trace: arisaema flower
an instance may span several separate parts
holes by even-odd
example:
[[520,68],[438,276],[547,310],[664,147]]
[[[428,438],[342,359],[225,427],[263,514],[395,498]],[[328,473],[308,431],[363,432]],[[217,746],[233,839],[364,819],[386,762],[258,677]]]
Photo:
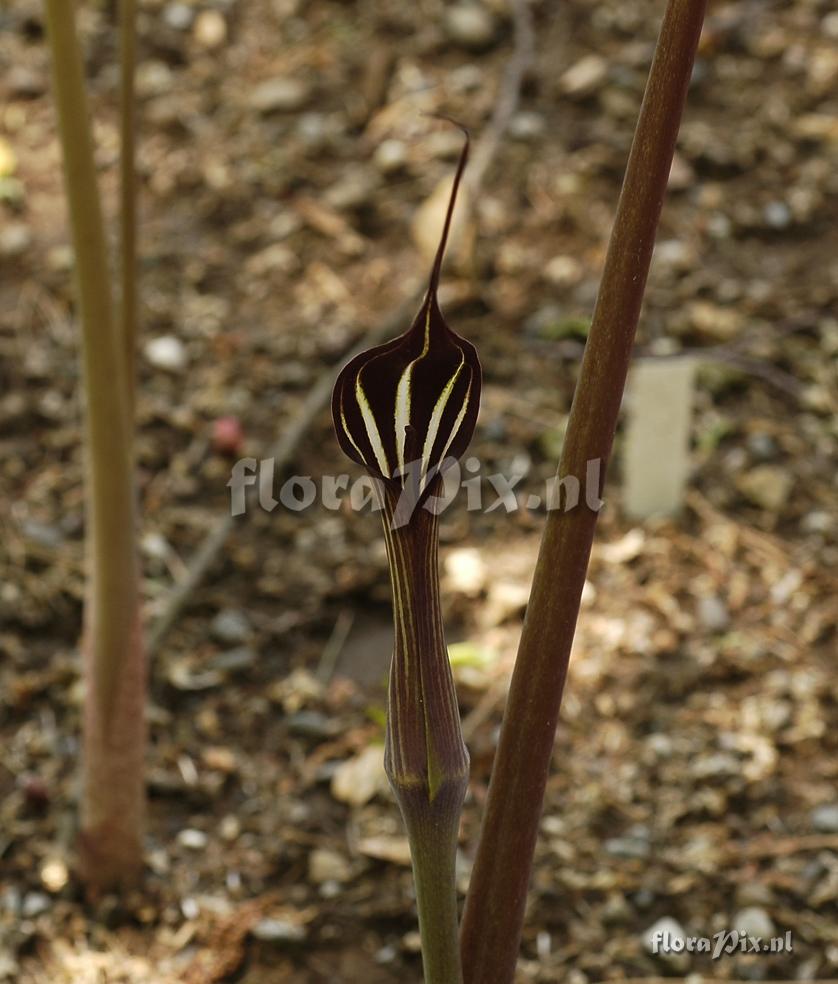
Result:
[[[473,433],[479,405],[481,370],[475,347],[450,329],[440,310],[437,297],[442,262],[459,185],[468,156],[467,132],[427,293],[412,326],[400,337],[356,356],[341,370],[333,393],[333,419],[341,448],[379,481],[393,594],[395,645],[390,673],[384,766],[404,818],[410,840],[427,984],[455,984],[462,980],[457,943],[457,906],[454,873],[459,818],[468,781],[469,757],[462,736],[456,693],[443,632],[437,559],[439,518],[435,511],[417,507],[440,483],[446,461],[463,455]],[[407,491],[411,509],[397,521]]]

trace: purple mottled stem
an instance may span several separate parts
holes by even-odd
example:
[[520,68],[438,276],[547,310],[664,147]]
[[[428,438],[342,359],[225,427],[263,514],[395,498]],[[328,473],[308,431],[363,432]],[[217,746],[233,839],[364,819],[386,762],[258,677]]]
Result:
[[393,588],[395,644],[390,674],[385,754],[385,768],[405,822],[411,846],[426,984],[457,984],[461,980],[455,876],[455,863],[460,813],[468,782],[469,758],[462,736],[455,688],[442,628],[438,574],[438,517],[422,507],[416,510],[407,524],[395,529],[391,528],[400,489],[388,482],[382,492],[384,526]]

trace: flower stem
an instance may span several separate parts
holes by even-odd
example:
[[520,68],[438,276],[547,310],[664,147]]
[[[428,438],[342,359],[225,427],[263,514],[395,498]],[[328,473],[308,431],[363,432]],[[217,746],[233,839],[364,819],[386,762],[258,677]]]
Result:
[[[554,742],[558,713],[598,513],[585,503],[568,512],[554,510],[548,514],[490,783],[484,820],[464,912],[461,939],[465,981],[469,984],[508,984],[513,980],[532,861]],[[707,0],[668,0],[630,155],[564,443],[559,475],[585,480],[588,460],[600,460],[600,483],[609,458],[663,199]]]
[[459,984],[462,979],[459,950],[455,865],[460,814],[468,783],[469,761],[461,730],[455,689],[442,628],[437,559],[438,551],[438,517],[424,508],[416,509],[407,524],[392,529],[399,494],[388,484],[383,491],[383,517],[393,591],[396,636],[390,678],[384,766],[404,819],[411,848],[426,984]]
[[81,326],[85,411],[86,538],[88,571],[83,648],[85,691],[80,841],[82,874],[91,888],[99,889],[133,881],[141,870],[144,809],[143,762],[145,739],[144,707],[145,667],[141,641],[129,392],[124,348],[116,330],[110,268],[95,166],[81,54],[75,30],[75,4],[67,0],[47,0],[46,8],[54,91],[74,252],[77,299]]

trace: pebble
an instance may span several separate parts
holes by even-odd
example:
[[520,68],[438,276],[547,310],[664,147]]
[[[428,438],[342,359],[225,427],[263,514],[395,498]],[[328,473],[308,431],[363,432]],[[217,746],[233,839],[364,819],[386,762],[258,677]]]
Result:
[[711,632],[721,632],[727,629],[730,623],[730,617],[727,608],[722,600],[716,596],[710,595],[700,597],[698,604],[698,618],[704,628]]
[[292,112],[301,108],[309,101],[311,94],[310,87],[302,80],[286,77],[278,77],[262,83],[255,88],[251,94],[250,99],[251,107],[261,113],[266,114],[274,112]]
[[50,892],[54,894],[60,892],[66,885],[69,879],[69,875],[66,863],[60,858],[52,858],[46,860],[41,867],[40,872],[41,881],[44,887]]
[[302,710],[289,716],[287,720],[288,729],[291,734],[310,739],[321,740],[334,736],[337,730],[334,721],[326,715],[318,711],[312,710]]
[[208,841],[207,835],[202,831],[192,828],[185,828],[179,832],[177,839],[179,844],[189,850],[200,851],[206,848]]
[[8,953],[0,953],[0,980],[19,981],[19,963]]
[[212,669],[224,673],[233,673],[245,671],[254,666],[257,661],[257,653],[251,648],[247,646],[239,646],[218,654],[212,661]]
[[593,92],[601,86],[608,74],[608,64],[604,58],[595,54],[590,54],[578,61],[562,75],[559,81],[559,86],[565,94],[573,96],[585,96]]
[[811,822],[814,829],[826,833],[838,833],[838,803],[832,804],[824,804],[820,805],[813,810],[811,814]]
[[403,169],[407,161],[407,151],[405,145],[401,141],[393,139],[387,139],[377,147],[373,157],[376,167],[385,175],[393,174]]
[[149,98],[169,93],[173,85],[173,77],[171,69],[164,62],[157,60],[144,61],[138,66],[136,74],[136,90],[139,98]]
[[29,892],[24,897],[21,908],[21,913],[24,918],[34,918],[46,912],[51,907],[51,902],[49,898],[46,894],[39,892]]
[[495,38],[497,27],[496,21],[490,11],[477,3],[459,3],[447,7],[444,19],[445,30],[450,40],[459,45],[470,50],[481,50],[489,46]]
[[346,168],[337,181],[328,188],[324,197],[327,205],[339,211],[351,210],[364,205],[370,200],[379,182],[378,177],[370,170],[364,167]]
[[236,609],[224,609],[216,614],[211,623],[211,632],[220,641],[228,643],[236,643],[245,641],[251,634],[252,630],[250,620],[243,611]]
[[194,20],[194,12],[192,7],[184,3],[171,3],[164,8],[163,15],[163,20],[166,25],[173,30],[186,31],[191,27]]
[[40,73],[20,65],[11,67],[7,72],[6,79],[9,91],[13,97],[30,99],[42,95],[46,88],[44,76]]
[[605,841],[605,850],[614,856],[626,858],[647,858],[650,853],[650,834],[648,828],[638,823],[627,830],[625,836],[612,838]]
[[[652,926],[647,929],[643,935],[645,950],[677,968],[685,968],[688,964],[688,955],[684,951],[677,953],[670,951],[664,951],[661,946],[662,939],[668,934],[672,938],[679,938],[684,939],[687,935],[685,930],[677,920],[672,917],[666,916],[656,921]],[[657,940],[658,952],[654,953]]]
[[253,938],[262,942],[275,943],[289,943],[302,941],[306,934],[303,927],[284,920],[272,918],[264,918],[255,924],[250,932]]
[[736,481],[737,488],[751,503],[771,512],[777,512],[785,505],[794,483],[794,477],[786,470],[776,465],[759,465],[739,475]]
[[544,276],[547,281],[558,286],[565,287],[572,286],[580,281],[584,273],[584,269],[581,263],[573,256],[561,254],[550,259],[544,267]]
[[317,848],[310,853],[308,861],[308,872],[311,883],[319,885],[329,882],[335,882],[340,883],[345,882],[350,878],[351,870],[348,860],[335,851],[324,848]]
[[715,341],[730,341],[739,335],[743,326],[743,318],[739,311],[732,307],[723,307],[708,301],[699,300],[691,303],[688,309],[688,316],[692,329],[704,336]]
[[510,138],[524,142],[535,141],[544,134],[546,127],[545,119],[540,113],[522,111],[514,115],[510,121],[508,130]]
[[766,204],[763,210],[763,217],[767,226],[774,229],[781,230],[785,229],[791,224],[792,218],[792,214],[789,207],[785,202],[779,201],[773,201]]
[[775,934],[775,925],[767,912],[761,907],[753,906],[742,909],[733,916],[732,928],[747,936],[758,937],[765,940]]
[[174,336],[168,335],[152,339],[145,345],[144,352],[147,361],[155,368],[174,373],[180,373],[187,365],[187,352],[182,342]]
[[776,441],[772,435],[765,433],[755,433],[750,435],[747,440],[747,447],[752,456],[763,461],[772,459],[776,457],[779,449]]
[[213,50],[221,46],[227,40],[227,25],[224,17],[218,10],[204,10],[196,18],[193,31],[193,36],[198,44],[204,49]]

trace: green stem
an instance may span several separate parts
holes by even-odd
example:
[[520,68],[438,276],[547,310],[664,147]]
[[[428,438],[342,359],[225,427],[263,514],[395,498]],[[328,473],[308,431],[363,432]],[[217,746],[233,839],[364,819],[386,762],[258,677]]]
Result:
[[145,669],[140,636],[138,571],[135,538],[135,495],[131,462],[128,387],[124,351],[116,331],[106,240],[96,175],[81,55],[75,29],[74,4],[68,0],[46,0],[48,34],[52,57],[53,83],[75,257],[75,277],[82,336],[82,358],[86,408],[85,417],[88,579],[83,648],[85,685],[81,822],[82,871],[91,887],[104,887],[133,879],[140,868],[144,805],[143,782]]
[[405,822],[411,848],[426,984],[457,984],[461,983],[455,867],[460,813],[468,783],[469,761],[461,730],[455,689],[443,633],[438,578],[438,517],[423,508],[417,509],[406,525],[392,529],[398,494],[389,484],[384,493],[384,524],[393,590],[396,637],[390,677],[385,753],[385,768]]
[[[482,830],[463,917],[461,940],[465,981],[469,984],[508,984],[513,980],[532,862],[567,666],[598,512],[585,503],[568,512],[553,511],[548,514],[491,779]],[[600,489],[613,440],[657,227],[707,0],[668,0],[630,155],[558,471],[561,476],[574,476],[584,488],[588,461],[600,461]]]

